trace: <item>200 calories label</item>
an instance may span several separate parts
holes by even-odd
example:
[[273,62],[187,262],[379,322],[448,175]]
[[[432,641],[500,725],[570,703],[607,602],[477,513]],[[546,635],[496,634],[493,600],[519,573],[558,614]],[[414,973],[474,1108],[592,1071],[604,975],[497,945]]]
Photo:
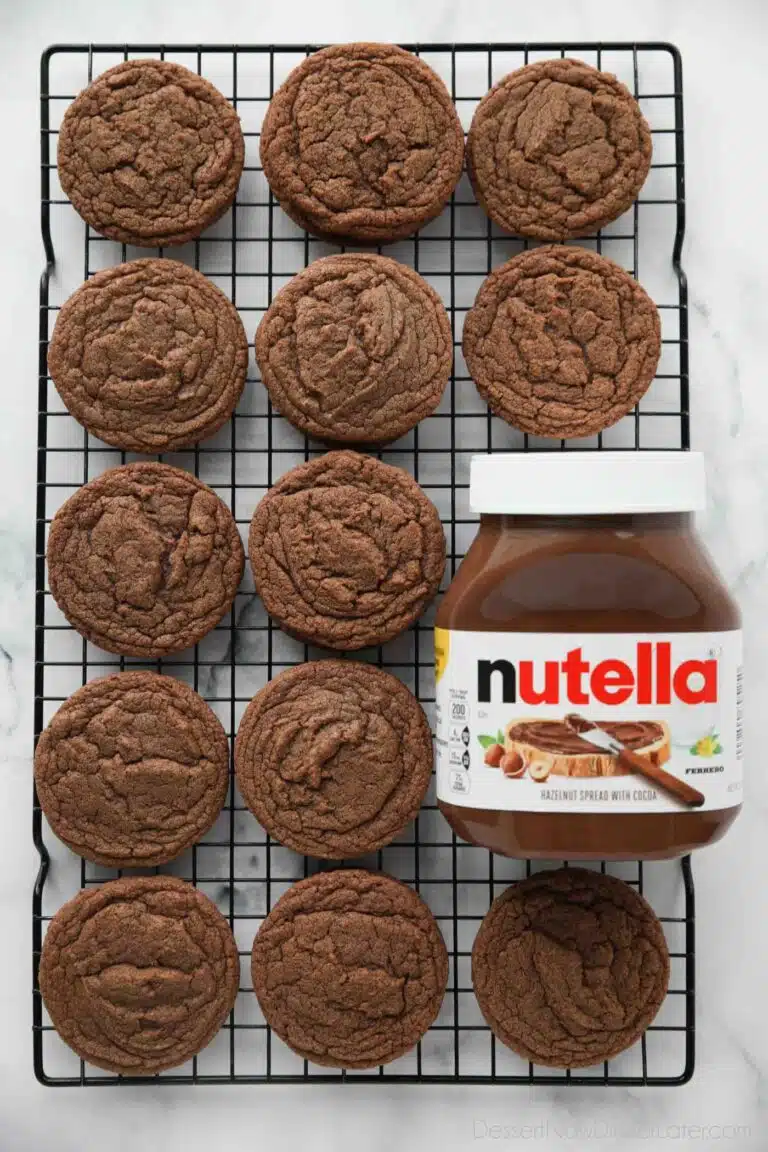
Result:
[[447,803],[481,809],[582,812],[665,812],[689,809],[716,810],[742,803],[742,633],[592,634],[491,633],[435,629],[435,643],[438,797]]

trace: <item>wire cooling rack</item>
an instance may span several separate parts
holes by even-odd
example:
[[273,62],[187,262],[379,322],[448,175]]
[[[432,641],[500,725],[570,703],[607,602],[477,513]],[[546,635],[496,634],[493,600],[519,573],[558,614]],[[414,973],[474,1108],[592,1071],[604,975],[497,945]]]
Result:
[[[258,163],[258,135],[269,98],[292,68],[316,46],[122,45],[59,45],[46,50],[41,61],[41,219],[46,261],[40,288],[39,400],[36,546],[35,737],[71,691],[97,676],[143,665],[182,678],[200,692],[223,721],[231,742],[247,702],[278,670],[323,654],[284,635],[268,621],[247,574],[231,614],[193,650],[151,663],[109,656],[78,636],[61,616],[47,588],[44,556],[49,520],[75,489],[107,468],[136,458],[92,438],[66,413],[47,375],[47,346],[59,306],[74,289],[98,269],[148,253],[103,239],[81,222],[59,188],[55,159],[60,118],[76,93],[105,69],[125,59],[153,56],[176,61],[209,78],[238,108],[246,138],[246,163],[235,207],[198,241],[167,253],[200,269],[227,293],[241,312],[251,343],[259,318],[280,286],[317,257],[339,249],[305,235],[276,206]],[[433,784],[419,818],[394,844],[357,863],[387,871],[416,886],[439,920],[450,954],[449,988],[439,1017],[415,1051],[373,1073],[332,1072],[302,1061],[269,1032],[251,987],[249,957],[253,937],[263,917],[292,882],[323,866],[272,843],[231,786],[226,808],[203,842],[163,870],[187,878],[216,902],[234,930],[242,962],[241,988],[234,1011],[214,1042],[186,1066],[147,1080],[152,1083],[415,1081],[569,1085],[672,1085],[688,1081],[694,1066],[694,896],[690,865],[599,864],[645,893],[662,919],[672,959],[671,992],[643,1041],[610,1063],[570,1074],[532,1066],[496,1042],[484,1023],[471,988],[470,959],[473,937],[492,899],[511,881],[531,873],[531,863],[507,860],[456,840],[436,807]],[[663,349],[657,377],[636,410],[598,438],[560,443],[561,450],[682,450],[689,447],[687,298],[680,258],[685,218],[681,59],[676,48],[662,43],[408,44],[445,79],[466,130],[478,101],[498,78],[532,60],[571,54],[619,76],[636,95],[653,131],[654,160],[639,201],[619,220],[581,243],[613,258],[641,279],[661,309]],[[456,363],[440,409],[408,435],[378,454],[412,473],[439,509],[447,533],[449,582],[476,529],[467,507],[468,462],[472,451],[553,449],[557,443],[521,434],[489,415],[468,374],[461,353],[462,322],[485,274],[527,245],[497,230],[478,207],[465,176],[442,215],[410,240],[387,246],[386,253],[416,268],[441,293],[453,322]],[[285,470],[325,450],[295,431],[271,409],[251,358],[247,388],[230,425],[192,451],[158,457],[195,473],[228,503],[244,537],[256,503]],[[34,795],[33,835],[41,860],[33,900],[34,1066],[37,1079],[52,1086],[132,1083],[85,1064],[69,1051],[51,1027],[38,988],[38,961],[47,922],[68,897],[119,873],[77,859],[49,831]],[[356,655],[393,671],[409,685],[430,714],[434,705],[430,612],[411,630],[385,646]]]

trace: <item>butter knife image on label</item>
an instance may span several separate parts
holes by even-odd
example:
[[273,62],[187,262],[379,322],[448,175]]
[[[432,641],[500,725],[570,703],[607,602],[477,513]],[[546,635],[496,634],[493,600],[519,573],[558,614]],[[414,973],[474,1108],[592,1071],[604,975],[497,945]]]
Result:
[[569,714],[564,719],[567,726],[586,742],[616,755],[619,761],[631,771],[638,773],[653,781],[667,793],[689,807],[701,807],[705,802],[705,797],[703,793],[665,770],[651,758],[642,757],[631,751],[615,737],[604,731],[579,714]]

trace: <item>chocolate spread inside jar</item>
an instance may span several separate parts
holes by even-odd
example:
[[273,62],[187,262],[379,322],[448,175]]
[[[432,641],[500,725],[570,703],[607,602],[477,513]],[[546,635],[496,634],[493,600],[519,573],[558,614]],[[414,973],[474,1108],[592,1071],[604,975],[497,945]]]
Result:
[[479,531],[441,603],[436,617],[437,783],[438,805],[458,837],[513,857],[581,859],[659,859],[677,856],[719,839],[737,816],[741,802],[741,641],[739,613],[693,528],[693,513],[705,506],[703,459],[699,453],[614,453],[560,452],[473,457],[469,506],[481,516]]

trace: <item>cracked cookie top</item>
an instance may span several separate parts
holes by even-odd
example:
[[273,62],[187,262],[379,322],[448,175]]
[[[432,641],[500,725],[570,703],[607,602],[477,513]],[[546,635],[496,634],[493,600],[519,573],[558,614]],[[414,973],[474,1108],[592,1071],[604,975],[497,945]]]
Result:
[[438,590],[445,564],[445,539],[438,511],[406,471],[350,450],[327,453],[286,473],[268,492],[254,512],[249,535],[249,552],[256,588],[268,612],[289,634],[330,649],[349,650],[380,644],[402,632],[422,614]]
[[397,1059],[416,1044],[438,1015],[447,984],[448,962],[445,944],[430,909],[411,888],[387,875],[345,869],[319,873],[294,885],[283,895],[259,929],[253,945],[251,969],[254,989],[266,1020],[281,1039],[302,1057],[321,1065],[345,1068],[369,1068]]
[[229,750],[223,727],[209,706],[192,688],[170,676],[142,671],[129,671],[92,681],[73,694],[59,709],[39,739],[35,753],[35,780],[43,812],[56,835],[79,855],[106,866],[118,868],[160,865],[176,857],[201,838],[214,822],[225,801],[229,777]]
[[563,240],[596,231],[631,207],[648,174],[652,149],[650,129],[633,95],[613,75],[597,70],[578,60],[558,59],[532,63],[507,75],[486,94],[476,109],[467,140],[467,167],[478,200],[492,220],[511,233],[546,240]]
[[42,948],[39,976],[41,992],[52,1023],[63,1040],[87,1063],[125,1075],[150,1075],[186,1062],[212,1040],[234,1005],[240,977],[239,955],[230,927],[211,900],[184,881],[168,876],[123,878],[83,890],[59,910],[48,927]]
[[545,246],[521,253],[492,272],[483,283],[474,304],[467,315],[463,333],[463,351],[471,376],[493,412],[516,428],[535,435],[566,438],[594,435],[615,423],[633,409],[653,381],[661,350],[660,322],[656,306],[641,286],[621,266],[589,250],[570,246]]
[[199,272],[174,260],[147,258],[100,271],[75,291],[59,311],[48,353],[49,372],[69,412],[94,435],[105,442],[128,451],[156,453],[188,447],[218,430],[232,414],[244,387],[248,361],[247,338],[237,310],[223,292]]
[[100,234],[124,243],[148,247],[181,244],[196,237],[221,216],[234,200],[244,161],[244,140],[236,110],[211,83],[180,65],[155,59],[127,61],[108,70],[84,89],[67,110],[62,121],[58,144],[58,170],[61,187],[81,216]]
[[105,650],[127,655],[158,657],[190,647],[211,630],[231,607],[243,570],[245,552],[231,511],[210,488],[190,474],[166,464],[142,462],[111,469],[79,489],[56,514],[50,526],[47,551],[48,576],[51,593],[67,619],[82,635]]
[[380,848],[389,843],[418,813],[432,774],[433,752],[430,728],[422,707],[405,685],[388,672],[361,662],[331,659],[311,662],[282,672],[251,700],[239,725],[235,747],[235,767],[241,795],[260,823],[278,842],[301,853],[327,859],[349,859]]
[[564,1068],[586,1067],[613,1058],[634,1043],[652,1022],[666,995],[670,972],[668,951],[662,927],[648,903],[626,883],[612,876],[580,868],[567,868],[552,872],[542,872],[509,887],[494,902],[479,928],[472,951],[472,981],[483,1016],[497,1037],[525,1059],[546,1066]]
[[276,407],[292,424],[316,438],[339,443],[386,443],[403,435],[438,406],[453,364],[451,324],[441,299],[425,280],[409,267],[380,255],[344,254],[317,259],[290,281],[278,294],[261,321],[256,336],[256,355],[264,382]]
[[390,44],[354,43],[327,48],[311,55],[293,71],[271,100],[261,131],[261,158],[266,178],[282,206],[302,227],[317,234],[381,243],[408,236],[439,213],[460,178],[463,162],[463,132],[448,91],[434,71],[415,55]]

